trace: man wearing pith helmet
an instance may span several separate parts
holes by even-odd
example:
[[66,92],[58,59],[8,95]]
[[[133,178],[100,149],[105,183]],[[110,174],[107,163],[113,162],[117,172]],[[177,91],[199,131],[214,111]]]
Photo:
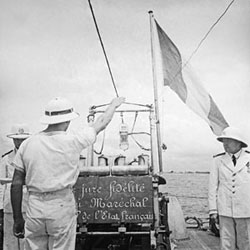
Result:
[[[116,109],[124,102],[124,98],[120,97],[114,99],[103,114],[97,118],[91,127],[82,128],[74,133],[67,132],[70,122],[78,116],[70,102],[63,98],[56,98],[50,101],[46,107],[41,122],[48,125],[45,130],[32,136],[21,145],[13,163],[16,169],[14,175],[11,189],[12,201],[12,205],[14,213],[14,232],[17,237],[21,237],[25,236],[25,250],[74,250],[75,246],[76,230],[76,221],[77,213],[72,188],[76,182],[79,172],[79,160],[82,150],[95,142],[96,135],[108,125],[111,120]],[[25,182],[29,194],[27,216],[24,229],[24,222],[21,212],[21,205],[20,193]]]
[[[0,185],[1,191],[0,196],[0,200],[1,212],[1,216],[3,213],[3,233],[4,231],[3,248],[5,250],[14,250],[18,249],[20,243],[20,249],[23,249],[23,243],[21,240],[18,244],[18,240],[14,237],[12,227],[13,229],[13,214],[11,206],[10,193],[10,183],[12,179],[14,171],[14,167],[11,164],[22,142],[30,136],[29,129],[26,124],[16,124],[12,126],[11,131],[7,136],[9,138],[13,140],[14,148],[3,155],[2,156],[0,167],[0,183],[3,185]],[[23,217],[25,217],[27,198],[26,186],[23,189],[23,208],[22,206]]]
[[210,218],[219,224],[220,232],[220,238],[221,250],[233,250],[237,249],[242,250],[250,250],[250,152],[244,149],[248,146],[244,136],[239,129],[231,127],[226,127],[223,132],[222,135],[217,138],[218,141],[222,142],[225,152],[218,154],[214,156],[214,163],[211,169],[209,181],[209,210]]

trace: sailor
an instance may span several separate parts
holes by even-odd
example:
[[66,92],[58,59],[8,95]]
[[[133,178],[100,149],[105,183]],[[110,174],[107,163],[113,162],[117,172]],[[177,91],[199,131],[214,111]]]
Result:
[[[14,215],[14,234],[18,237],[24,237],[25,231],[25,250],[50,250],[54,249],[61,250],[71,250],[75,249],[76,228],[76,222],[77,214],[74,197],[72,189],[77,179],[79,172],[79,161],[82,150],[95,142],[96,135],[106,127],[111,120],[116,109],[123,103],[125,99],[121,97],[114,99],[103,114],[97,118],[91,127],[82,128],[77,131],[70,133],[67,130],[72,120],[78,117],[78,113],[74,112],[72,104],[66,99],[58,97],[51,100],[46,107],[44,115],[41,119],[41,123],[48,125],[45,130],[32,136],[23,143],[19,149],[13,163],[15,170],[11,190],[11,199]],[[27,217],[24,231],[24,220],[21,213],[21,202],[20,195],[23,183],[26,183],[29,195],[27,210]]]
[[221,250],[250,250],[250,153],[244,149],[248,146],[246,140],[239,129],[231,127],[227,127],[217,139],[218,141],[222,142],[225,152],[214,156],[214,163],[210,171],[209,184],[209,209],[210,219],[215,222],[219,222],[220,234],[220,240]]
[[[0,179],[3,181],[0,181],[1,185],[1,196],[0,201],[3,208],[4,219],[3,228],[4,235],[3,244],[3,250],[14,250],[19,249],[18,244],[19,246],[18,240],[14,237],[12,227],[13,229],[13,214],[11,206],[10,195],[10,181],[7,181],[12,179],[14,171],[14,167],[11,164],[15,156],[18,149],[24,140],[28,138],[30,135],[28,126],[25,124],[15,124],[11,129],[11,133],[7,135],[7,137],[13,139],[14,147],[15,148],[2,155],[0,167]],[[22,194],[24,195],[23,200],[23,207],[22,209],[23,213],[24,218],[25,216],[26,208],[27,194],[25,186]],[[20,249],[23,249],[23,243],[24,242],[20,241]]]

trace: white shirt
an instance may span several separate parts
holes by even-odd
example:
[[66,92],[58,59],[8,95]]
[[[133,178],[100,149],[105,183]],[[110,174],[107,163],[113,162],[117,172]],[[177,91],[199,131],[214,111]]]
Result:
[[73,187],[77,179],[79,172],[79,160],[81,151],[88,146],[94,143],[96,138],[96,133],[93,127],[87,127],[79,132],[71,133],[61,131],[44,133],[42,132],[32,136],[24,141],[21,145],[13,162],[16,169],[25,172],[26,175],[25,180],[28,191],[39,192],[47,192],[59,190],[69,187]]
[[[0,167],[0,177],[3,178],[12,178],[13,174],[14,168],[15,167],[11,166],[11,162],[12,162],[16,153],[16,149],[12,150],[14,151],[11,151],[5,155],[5,156],[1,158]],[[4,207],[4,201],[6,190],[7,184],[1,185],[0,183],[0,209],[3,209]]]
[[[4,156],[1,161],[0,168],[0,177],[3,178],[12,178],[14,173],[15,168],[11,165],[16,154],[17,150],[16,147],[13,151]],[[4,213],[12,213],[11,199],[10,196],[10,189],[11,183],[7,183],[9,184],[0,185],[0,191],[1,189],[0,196],[0,209],[4,209]],[[23,196],[22,211],[25,212],[26,210],[26,203],[27,199],[26,192],[26,188],[24,185],[23,192]]]

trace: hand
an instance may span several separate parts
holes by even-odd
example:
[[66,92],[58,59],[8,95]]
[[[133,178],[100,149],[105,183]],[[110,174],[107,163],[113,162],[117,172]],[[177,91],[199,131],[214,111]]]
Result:
[[118,98],[114,98],[111,103],[111,105],[112,105],[116,108],[118,108],[121,104],[125,102],[125,98],[123,97],[116,97]]
[[213,213],[215,214],[211,214],[210,217],[211,223],[214,223],[219,224],[219,218],[217,213]]
[[13,230],[14,236],[18,238],[24,238],[24,226],[25,222],[23,218],[21,218],[19,219],[14,221]]

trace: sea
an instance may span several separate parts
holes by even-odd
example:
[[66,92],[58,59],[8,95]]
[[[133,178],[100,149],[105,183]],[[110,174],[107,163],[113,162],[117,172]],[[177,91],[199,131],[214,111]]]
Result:
[[208,188],[209,174],[205,172],[204,173],[188,172],[183,173],[163,173],[162,175],[166,180],[166,185],[161,185],[160,190],[163,194],[167,194],[169,196],[173,196],[177,198],[181,206],[183,213],[184,217],[194,217],[204,219],[208,218]]

